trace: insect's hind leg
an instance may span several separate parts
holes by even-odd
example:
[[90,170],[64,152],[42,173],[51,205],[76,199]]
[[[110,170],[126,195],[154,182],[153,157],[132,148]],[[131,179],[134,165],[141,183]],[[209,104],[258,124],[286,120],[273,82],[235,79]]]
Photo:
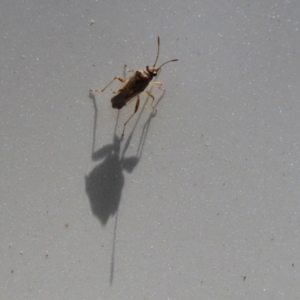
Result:
[[124,124],[122,135],[122,139],[124,137],[125,129],[125,128],[127,124],[131,119],[137,111],[139,107],[140,101],[139,95],[138,94],[137,99],[134,112],[133,113],[129,118]]
[[123,83],[126,81],[126,80],[120,77],[114,77],[103,89],[99,91],[100,90],[95,90],[91,89],[90,91],[91,93],[104,92],[105,89],[112,83],[114,83],[112,82],[116,80],[116,79]]

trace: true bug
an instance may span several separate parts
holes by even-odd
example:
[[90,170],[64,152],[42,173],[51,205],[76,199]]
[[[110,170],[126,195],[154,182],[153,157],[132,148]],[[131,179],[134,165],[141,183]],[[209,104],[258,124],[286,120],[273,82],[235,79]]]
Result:
[[[158,73],[163,66],[168,63],[178,61],[178,59],[173,59],[164,63],[158,67],[155,67],[159,56],[160,44],[160,40],[159,36],[157,40],[158,46],[157,55],[153,66],[148,66],[143,70],[139,70],[135,71],[133,75],[127,80],[119,77],[115,77],[100,91],[102,92],[116,79],[123,83],[120,89],[117,90],[117,94],[111,99],[112,107],[118,109],[122,108],[136,96],[137,96],[137,99],[134,112],[124,124],[122,135],[122,139],[124,136],[125,128],[127,124],[133,116],[137,111],[139,107],[140,101],[139,95],[144,91],[149,84],[156,86],[161,87],[162,83],[160,82],[150,82]],[[155,99],[155,97],[148,91],[145,92],[153,99],[151,105],[153,109],[155,109],[152,104]],[[91,92],[98,92],[98,90],[91,90]]]

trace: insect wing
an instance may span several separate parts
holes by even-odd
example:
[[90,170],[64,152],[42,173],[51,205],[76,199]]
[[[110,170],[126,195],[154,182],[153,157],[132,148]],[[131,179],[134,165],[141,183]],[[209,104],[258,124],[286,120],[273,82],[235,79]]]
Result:
[[127,98],[126,102],[133,98],[139,94],[143,92],[148,85],[150,80],[139,77],[136,76],[136,75],[129,79],[129,80],[126,84],[122,90],[122,91],[126,92]]

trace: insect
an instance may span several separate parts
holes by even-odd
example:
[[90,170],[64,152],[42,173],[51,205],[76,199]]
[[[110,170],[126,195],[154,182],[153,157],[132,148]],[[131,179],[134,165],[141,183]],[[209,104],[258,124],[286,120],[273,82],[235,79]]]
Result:
[[[178,61],[178,59],[173,59],[166,62],[157,67],[156,66],[157,61],[159,56],[160,44],[160,40],[159,36],[157,40],[158,46],[157,55],[153,66],[148,66],[143,70],[139,70],[135,71],[133,75],[127,80],[119,77],[115,77],[100,91],[104,92],[107,87],[116,80],[118,80],[123,83],[120,88],[115,92],[113,92],[117,94],[111,99],[112,106],[113,108],[120,109],[127,105],[135,97],[137,97],[134,112],[124,124],[122,135],[122,139],[124,136],[125,128],[128,123],[137,111],[139,107],[140,101],[139,95],[146,89],[149,84],[153,86],[158,86],[160,89],[162,84],[161,82],[150,82],[158,73],[163,66],[168,63]],[[152,98],[151,107],[156,110],[153,105],[155,98],[150,92],[146,90],[147,95]],[[99,92],[98,90],[92,90],[89,92]]]

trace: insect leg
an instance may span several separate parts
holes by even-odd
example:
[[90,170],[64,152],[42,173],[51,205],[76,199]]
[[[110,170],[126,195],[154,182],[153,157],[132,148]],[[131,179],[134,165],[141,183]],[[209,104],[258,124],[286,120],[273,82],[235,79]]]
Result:
[[104,91],[113,81],[117,79],[118,80],[123,83],[126,81],[122,78],[118,77],[114,77],[101,91],[101,92],[105,92]]
[[101,90],[97,90],[91,89],[90,92],[91,93],[103,92],[113,81],[117,79],[123,83],[127,80],[124,79],[119,77],[115,77],[108,83],[110,84],[108,84]]
[[157,110],[153,105],[154,100],[155,102],[155,98],[149,91],[145,90],[148,95],[148,96],[152,98],[151,106],[154,111],[157,112]]
[[134,112],[133,113],[129,118],[124,124],[122,135],[122,139],[124,136],[125,128],[127,124],[137,111],[139,107],[140,99],[138,94],[137,99]]
[[150,82],[150,85],[154,86],[158,86],[159,89],[162,90],[161,88],[162,84],[161,82]]
[[127,65],[123,66],[125,67],[125,72],[135,72],[135,70],[131,69],[127,69]]

